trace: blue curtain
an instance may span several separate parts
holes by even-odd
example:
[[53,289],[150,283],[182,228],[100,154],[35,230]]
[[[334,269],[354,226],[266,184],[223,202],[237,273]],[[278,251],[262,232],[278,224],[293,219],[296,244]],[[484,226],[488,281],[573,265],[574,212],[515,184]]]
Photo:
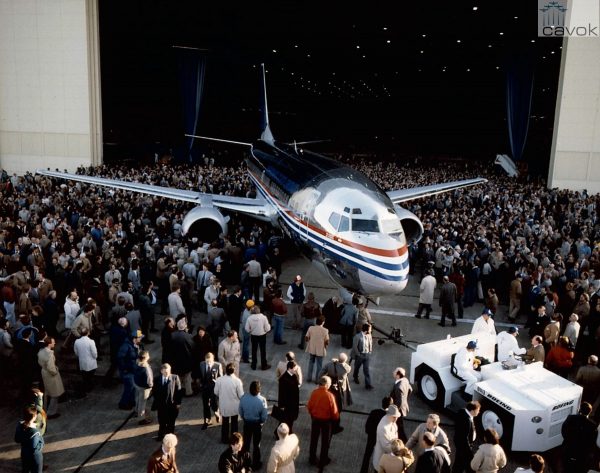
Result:
[[[203,93],[206,64],[206,59],[202,51],[191,49],[178,49],[179,55],[179,74],[183,116],[184,133],[192,135],[196,133]],[[192,151],[195,139],[186,137],[185,143],[186,147],[185,151],[188,162],[193,162]]]
[[507,114],[507,119],[511,150],[513,160],[516,162],[521,160],[526,143],[528,131],[532,100],[534,77],[534,59],[526,54],[520,55],[516,54],[511,60],[508,65],[506,86]]

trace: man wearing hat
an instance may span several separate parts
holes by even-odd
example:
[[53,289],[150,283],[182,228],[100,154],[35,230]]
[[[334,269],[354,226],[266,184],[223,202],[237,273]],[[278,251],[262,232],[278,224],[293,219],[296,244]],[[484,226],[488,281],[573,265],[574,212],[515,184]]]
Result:
[[473,325],[471,332],[473,334],[480,333],[484,333],[489,334],[495,337],[496,333],[495,324],[493,318],[492,319],[493,314],[491,310],[485,307],[481,316],[476,319]]
[[385,416],[380,421],[377,427],[377,431],[376,442],[373,454],[372,461],[375,471],[379,471],[379,463],[382,456],[387,453],[391,453],[391,445],[392,441],[398,438],[398,432],[396,422],[400,416],[400,412],[396,406],[393,404],[387,408]]
[[496,338],[497,346],[497,357],[500,362],[508,360],[511,354],[514,355],[521,355],[526,353],[526,349],[519,347],[516,337],[518,336],[519,332],[517,327],[511,326],[507,331],[503,331],[498,334]]
[[481,373],[475,370],[481,362],[476,358],[474,353],[477,346],[476,341],[469,341],[467,345],[460,348],[457,353],[455,359],[455,367],[460,378],[464,379],[466,383],[465,392],[468,395],[472,396],[474,392],[474,384],[478,382],[481,378]]

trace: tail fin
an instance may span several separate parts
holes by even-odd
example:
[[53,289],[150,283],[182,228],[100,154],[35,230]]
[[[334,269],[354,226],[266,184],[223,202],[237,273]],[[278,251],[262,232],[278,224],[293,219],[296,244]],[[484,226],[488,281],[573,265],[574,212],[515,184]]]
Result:
[[262,98],[263,104],[262,111],[263,109],[262,124],[262,131],[260,139],[270,144],[274,144],[274,138],[270,129],[269,122],[267,100],[266,82],[265,73],[265,68],[264,63],[261,64],[262,72]]

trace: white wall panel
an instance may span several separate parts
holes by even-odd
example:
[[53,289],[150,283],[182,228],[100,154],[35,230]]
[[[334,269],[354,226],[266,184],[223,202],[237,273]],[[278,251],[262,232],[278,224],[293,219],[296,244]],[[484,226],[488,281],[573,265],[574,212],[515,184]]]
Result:
[[98,0],[0,0],[0,167],[20,173],[40,167],[56,167],[73,170],[79,165],[99,164],[101,160],[101,121],[98,28]]
[[600,41],[593,38],[572,38],[564,38],[555,118],[552,150],[548,181],[548,186],[578,190],[586,189],[593,193],[600,192]]

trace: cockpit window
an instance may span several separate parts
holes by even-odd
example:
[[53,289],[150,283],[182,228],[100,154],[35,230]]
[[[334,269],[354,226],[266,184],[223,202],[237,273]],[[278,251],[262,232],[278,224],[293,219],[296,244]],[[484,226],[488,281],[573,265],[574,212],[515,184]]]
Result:
[[338,230],[338,232],[342,232],[349,231],[350,229],[350,222],[348,217],[342,216]]
[[370,220],[353,218],[352,221],[352,231],[373,232],[379,232],[379,228],[377,220]]
[[340,215],[334,212],[333,212],[329,218],[329,222],[336,231],[337,231],[340,220]]
[[352,211],[353,216],[355,214],[362,214],[362,212],[360,208],[356,208],[352,209]]
[[397,233],[402,231],[402,228],[399,219],[383,219],[382,221],[381,219],[382,232],[390,234],[391,233]]

